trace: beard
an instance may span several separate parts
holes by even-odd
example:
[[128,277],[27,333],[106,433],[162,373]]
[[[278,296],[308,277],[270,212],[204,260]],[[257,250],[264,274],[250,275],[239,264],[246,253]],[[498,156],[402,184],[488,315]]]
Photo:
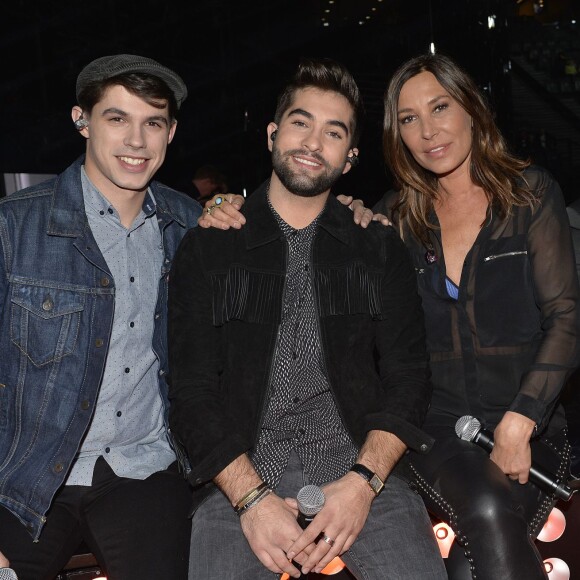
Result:
[[[305,151],[299,149],[288,151],[284,154],[274,145],[272,151],[272,163],[274,172],[277,176],[284,187],[292,194],[302,197],[314,197],[328,191],[339,178],[342,174],[344,168],[334,168],[318,154]],[[312,176],[301,173],[292,168],[290,158],[294,155],[304,155],[313,158],[324,166],[324,171],[316,176]]]

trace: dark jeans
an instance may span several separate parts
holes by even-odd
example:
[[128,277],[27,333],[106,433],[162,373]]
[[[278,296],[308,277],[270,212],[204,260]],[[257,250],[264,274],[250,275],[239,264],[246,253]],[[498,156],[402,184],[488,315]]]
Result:
[[186,580],[188,566],[190,527],[188,512],[191,502],[189,485],[177,471],[176,464],[143,480],[117,477],[102,457],[96,463],[91,486],[64,486],[56,495],[47,516],[47,521],[37,543],[33,543],[32,538],[17,518],[5,508],[0,507],[0,549],[10,561],[20,580],[47,580],[53,578],[67,562],[83,540],[94,554],[109,580],[137,580],[159,578]]
[[[553,496],[548,496],[531,483],[522,485],[509,479],[490,459],[485,451],[472,443],[462,441],[453,435],[438,437],[431,451],[424,455],[412,453],[408,456],[416,485],[430,511],[455,529],[456,538],[449,556],[448,567],[450,580],[498,580],[543,580],[547,578],[541,558],[533,542],[555,503]],[[534,440],[531,445],[533,460],[550,472],[564,474],[568,472],[569,446],[563,432],[548,440]]]
[[[408,485],[393,475],[388,480],[383,491],[373,502],[366,524],[352,547],[341,556],[349,570],[357,580],[443,580],[447,577],[428,516],[420,497],[409,489]],[[225,496],[217,489],[197,510],[193,518],[191,549],[190,580],[274,580],[280,577],[265,568],[252,551],[242,531],[239,520]],[[300,488],[309,483],[303,471],[298,457],[294,452],[290,457],[289,464],[276,492],[281,497],[295,497]]]

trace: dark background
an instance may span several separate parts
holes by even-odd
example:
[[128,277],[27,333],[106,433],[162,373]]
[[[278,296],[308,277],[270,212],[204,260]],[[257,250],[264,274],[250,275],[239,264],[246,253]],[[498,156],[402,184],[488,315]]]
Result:
[[[252,191],[270,172],[265,129],[273,114],[277,94],[303,55],[337,58],[350,69],[362,89],[367,111],[359,167],[344,178],[336,189],[361,197],[371,205],[392,185],[381,154],[382,95],[392,71],[405,59],[427,51],[431,42],[465,66],[489,96],[503,130],[515,150],[549,167],[561,182],[568,202],[578,196],[573,171],[580,163],[580,82],[550,91],[549,80],[536,78],[545,46],[549,45],[549,71],[561,75],[555,68],[565,53],[579,52],[580,26],[571,22],[580,17],[577,0],[297,0],[200,0],[159,2],[154,0],[46,1],[13,0],[2,5],[0,108],[3,125],[0,134],[0,172],[59,173],[84,150],[84,140],[75,132],[69,111],[75,103],[75,79],[82,66],[100,56],[124,52],[150,56],[175,69],[186,81],[190,94],[181,111],[177,134],[158,177],[162,182],[186,190],[197,167],[213,163],[226,174],[232,192]],[[566,107],[564,100],[571,96],[578,108]],[[535,98],[540,112],[526,110]],[[490,28],[488,18],[494,16],[495,27]],[[515,64],[518,58],[530,71]]]
[[[354,74],[365,99],[367,118],[360,146],[360,165],[341,180],[335,190],[361,197],[371,206],[392,184],[381,154],[382,97],[390,75],[403,60],[427,51],[430,44],[463,64],[486,93],[513,151],[550,169],[562,186],[567,203],[579,197],[578,178],[580,167],[580,76],[574,65],[580,65],[580,0],[186,0],[98,0],[9,0],[0,7],[0,119],[0,173],[59,173],[84,151],[84,141],[75,130],[69,114],[75,102],[75,80],[81,68],[96,57],[123,52],[149,56],[176,70],[186,81],[190,94],[181,111],[177,133],[158,178],[169,185],[188,191],[195,169],[211,163],[227,175],[230,192],[251,192],[271,173],[265,129],[273,114],[277,94],[302,56],[329,57],[342,61]],[[568,504],[569,531],[556,544],[541,544],[542,555],[565,558],[572,569],[572,577],[580,576],[580,560],[577,547],[580,503]],[[578,436],[578,420],[570,423]],[[0,178],[0,197],[6,193]]]

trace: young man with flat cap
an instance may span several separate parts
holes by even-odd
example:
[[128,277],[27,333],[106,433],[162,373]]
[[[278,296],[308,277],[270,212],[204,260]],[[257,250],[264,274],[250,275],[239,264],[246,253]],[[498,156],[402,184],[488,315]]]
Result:
[[191,499],[189,486],[179,471],[168,425],[166,329],[167,277],[176,248],[187,229],[195,226],[202,209],[195,201],[151,179],[163,162],[176,129],[176,115],[188,92],[177,73],[150,59],[130,54],[101,57],[85,67],[77,79],[77,103],[72,110],[73,125],[86,140],[86,154],[53,180],[15,193],[0,202],[0,463],[0,549],[21,580],[52,579],[84,539],[111,580],[125,580],[149,578],[186,579],[190,523],[187,517]]
[[[447,578],[424,505],[419,496],[392,472],[407,446],[426,453],[432,441],[419,427],[429,404],[430,392],[422,313],[413,266],[395,229],[373,224],[366,230],[354,224],[351,213],[329,193],[333,184],[356,163],[361,106],[359,90],[349,72],[336,62],[304,61],[280,97],[274,119],[267,131],[273,166],[271,177],[244,204],[245,227],[223,231],[196,228],[186,235],[173,262],[169,287],[170,422],[186,447],[192,464],[190,480],[195,487],[189,578],[198,580],[267,580],[282,572],[298,578],[297,562],[304,572],[319,571],[339,553],[357,579],[437,580]],[[327,501],[304,532],[297,524],[294,496],[306,482],[322,486]]]

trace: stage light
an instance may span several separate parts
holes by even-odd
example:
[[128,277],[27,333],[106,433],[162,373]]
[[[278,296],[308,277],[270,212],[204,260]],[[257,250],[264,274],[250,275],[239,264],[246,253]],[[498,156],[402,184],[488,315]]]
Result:
[[543,561],[547,573],[550,580],[570,580],[570,570],[567,564],[562,560],[558,558],[550,558]]
[[487,20],[488,22],[488,29],[490,29],[495,28],[496,20],[496,16],[494,15],[490,15]]
[[566,520],[564,514],[557,508],[553,508],[549,516],[540,533],[538,534],[537,539],[543,542],[552,542],[559,539],[564,532],[566,525]]
[[337,574],[343,570],[346,566],[340,557],[336,556],[322,571],[321,574],[328,575],[333,575]]
[[435,49],[435,45],[432,41],[429,46],[429,50],[430,54],[434,55],[436,51]]
[[447,558],[455,537],[453,530],[445,523],[441,522],[433,527],[434,532],[440,551],[442,557]]

